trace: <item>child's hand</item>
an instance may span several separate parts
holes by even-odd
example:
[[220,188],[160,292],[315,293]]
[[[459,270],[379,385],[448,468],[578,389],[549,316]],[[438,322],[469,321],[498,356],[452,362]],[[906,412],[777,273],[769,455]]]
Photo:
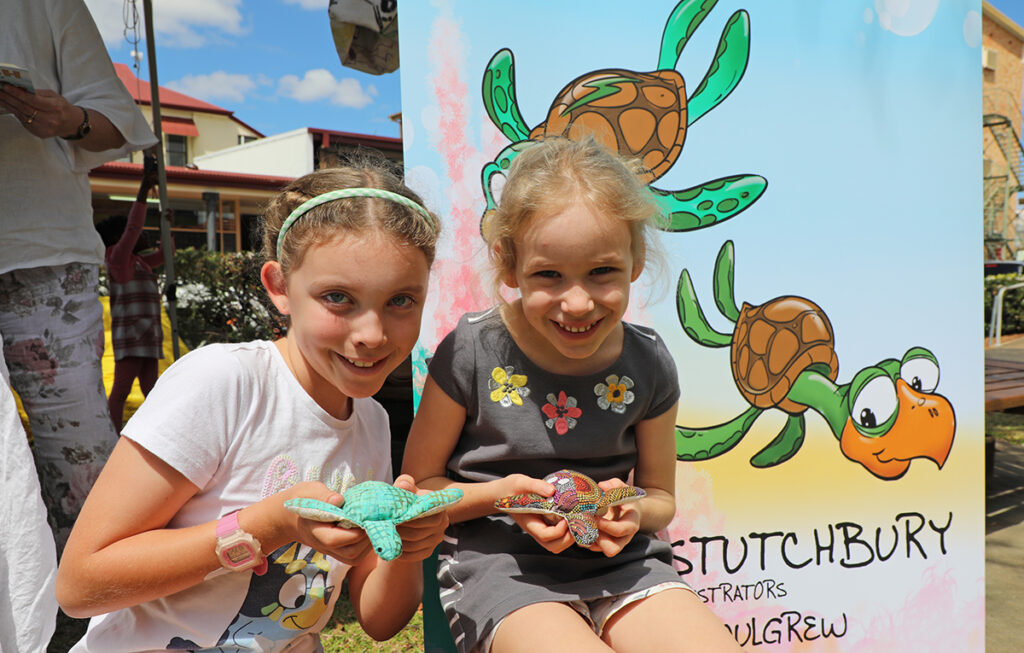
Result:
[[[510,513],[509,515],[526,533],[530,535],[545,549],[553,553],[560,553],[575,544],[564,519],[558,519],[551,524],[543,515],[524,513]],[[547,497],[553,496],[555,490],[554,486],[542,480],[533,478],[520,474],[513,474],[499,481],[498,494],[495,499],[516,494],[531,492]]]
[[[430,556],[442,539],[445,530],[450,523],[446,511],[441,511],[434,514],[423,517],[398,525],[397,530],[402,540],[402,552],[401,559],[405,561],[420,561]],[[421,495],[429,492],[422,490],[416,487],[413,477],[407,474],[402,474],[394,481],[394,486]]]
[[284,508],[283,501],[292,498],[307,498],[318,499],[339,507],[344,503],[343,495],[333,492],[320,482],[304,482],[295,485],[287,491],[281,493],[281,509],[295,522],[293,539],[331,556],[346,564],[354,565],[374,550],[363,529],[345,529],[332,522],[324,522],[302,518]]
[[[607,557],[612,557],[618,554],[631,540],[639,530],[641,513],[638,501],[610,507],[604,515],[597,518],[598,538],[588,549],[603,553]],[[619,479],[615,478],[598,483],[601,489],[606,492],[617,487],[626,487],[625,483]]]

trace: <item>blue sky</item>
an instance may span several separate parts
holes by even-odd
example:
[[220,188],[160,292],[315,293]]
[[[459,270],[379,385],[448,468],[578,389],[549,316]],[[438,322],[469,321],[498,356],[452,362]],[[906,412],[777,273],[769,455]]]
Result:
[[[398,72],[377,77],[342,66],[332,38],[326,0],[154,0],[154,22],[159,84],[236,112],[237,117],[268,136],[304,126],[393,137],[399,136],[399,126],[387,117],[401,110]],[[114,62],[132,65],[134,46],[128,41],[125,15],[132,0],[86,0]],[[146,53],[142,0],[134,0],[138,7],[138,51]],[[149,80],[149,62],[143,58],[138,76]]]

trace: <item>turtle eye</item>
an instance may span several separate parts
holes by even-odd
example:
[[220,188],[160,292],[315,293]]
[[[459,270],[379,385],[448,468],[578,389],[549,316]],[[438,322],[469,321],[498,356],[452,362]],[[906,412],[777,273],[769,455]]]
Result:
[[894,384],[887,375],[879,375],[872,379],[862,386],[852,404],[851,417],[859,432],[870,437],[877,437],[883,433],[879,433],[880,427],[886,427],[895,415],[898,407],[898,401]]
[[914,358],[903,363],[900,369],[900,377],[915,390],[922,393],[933,393],[939,382],[939,367],[931,358],[921,358]]

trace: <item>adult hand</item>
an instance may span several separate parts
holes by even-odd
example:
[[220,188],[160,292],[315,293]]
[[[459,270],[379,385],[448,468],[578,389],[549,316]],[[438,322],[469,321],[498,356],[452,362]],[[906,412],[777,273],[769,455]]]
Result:
[[0,105],[12,113],[21,123],[26,130],[41,139],[72,135],[76,132],[84,117],[83,110],[71,104],[62,96],[51,90],[38,90],[33,94],[13,85],[4,84],[0,86]]

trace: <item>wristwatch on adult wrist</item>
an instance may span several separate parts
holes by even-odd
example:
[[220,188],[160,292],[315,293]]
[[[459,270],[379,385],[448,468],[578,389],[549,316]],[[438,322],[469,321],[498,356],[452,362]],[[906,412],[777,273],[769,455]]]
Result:
[[82,123],[78,126],[77,130],[74,134],[67,136],[62,136],[63,139],[69,141],[80,140],[90,133],[91,127],[88,111],[83,107],[79,107],[83,113],[83,118]]
[[215,550],[222,566],[231,571],[241,571],[253,569],[254,573],[261,575],[267,571],[267,561],[261,550],[261,545],[255,537],[241,529],[238,519],[238,510],[220,518],[216,530],[217,541]]

